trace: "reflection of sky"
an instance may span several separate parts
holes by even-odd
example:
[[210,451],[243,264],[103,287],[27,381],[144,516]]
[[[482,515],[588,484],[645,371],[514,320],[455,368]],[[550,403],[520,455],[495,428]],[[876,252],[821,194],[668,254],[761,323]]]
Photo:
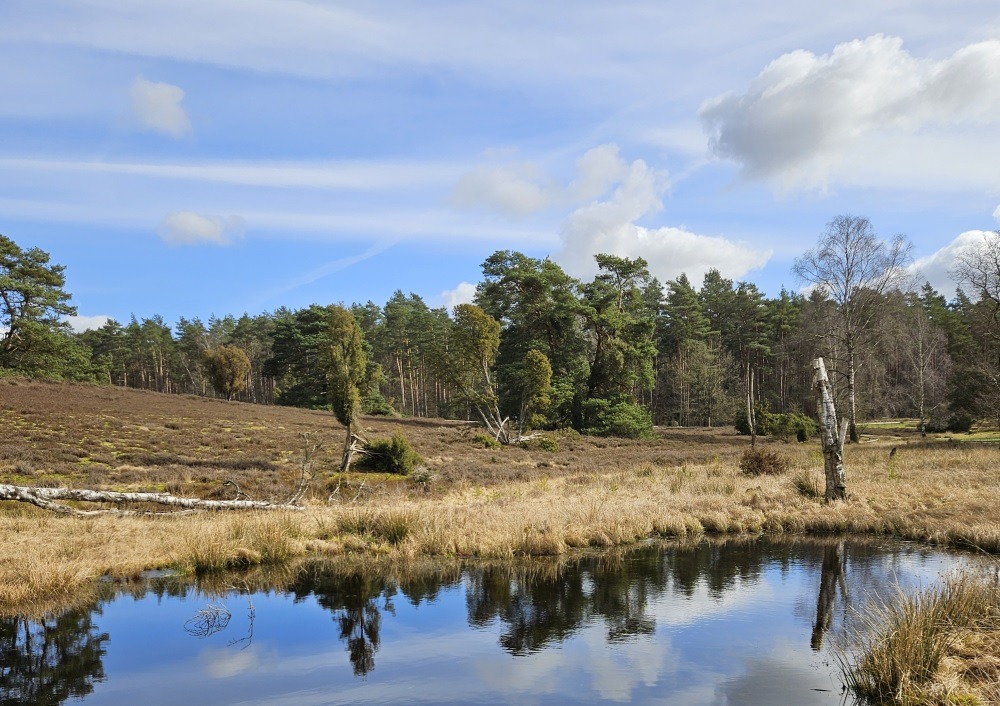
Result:
[[[464,582],[442,588],[433,602],[414,605],[398,592],[392,599],[395,615],[383,612],[375,669],[364,678],[354,677],[335,617],[310,596],[296,603],[276,593],[254,595],[254,639],[248,647],[228,644],[248,631],[247,596],[232,595],[223,600],[190,595],[186,598],[122,597],[104,607],[94,622],[111,636],[104,662],[107,677],[85,701],[89,704],[195,705],[200,704],[315,704],[357,702],[415,703],[460,702],[573,703],[598,701],[701,704],[840,703],[840,684],[829,652],[814,653],[809,647],[819,582],[819,564],[793,561],[783,566],[766,562],[754,580],[736,579],[733,587],[716,595],[702,577],[689,597],[667,586],[650,594],[644,614],[655,622],[655,633],[608,643],[608,627],[600,616],[592,618],[563,641],[522,657],[503,651],[498,640],[507,627],[496,618],[483,628],[469,629]],[[847,574],[852,581],[852,600],[858,601],[869,586],[888,586],[896,579],[908,586],[925,585],[954,560],[926,550],[854,560],[849,545]],[[222,603],[233,613],[228,628],[202,640],[185,633],[184,624],[199,608]]]

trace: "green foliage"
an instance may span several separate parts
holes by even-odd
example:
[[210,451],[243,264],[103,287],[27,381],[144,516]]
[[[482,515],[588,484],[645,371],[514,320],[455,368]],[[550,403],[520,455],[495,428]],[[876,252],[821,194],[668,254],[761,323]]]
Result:
[[553,453],[559,452],[559,446],[558,439],[548,436],[543,436],[538,441],[538,446],[541,450]]
[[653,436],[653,425],[651,417],[645,409],[630,401],[613,402],[602,399],[591,399],[583,403],[584,433],[596,436],[612,436],[628,438],[648,438]]
[[379,391],[375,388],[362,398],[362,410],[364,414],[376,416],[385,416],[394,417],[399,416],[398,413]]
[[[818,432],[817,423],[809,417],[796,413],[781,414],[767,412],[767,404],[757,404],[755,411],[755,416],[757,423],[757,435],[770,436],[786,441],[794,440],[801,442],[807,441],[815,436]],[[735,424],[737,433],[743,435],[750,435],[750,427],[747,417],[745,408],[741,407],[737,413]]]
[[343,307],[334,305],[330,307],[327,319],[327,343],[323,351],[323,365],[326,375],[329,398],[332,410],[338,421],[346,427],[350,427],[359,415],[361,406],[361,393],[359,388],[365,378],[367,370],[367,362],[364,351],[361,331],[352,313]]
[[73,348],[68,338],[68,326],[61,317],[76,314],[76,309],[67,303],[71,297],[63,288],[65,284],[64,266],[49,264],[50,255],[38,248],[23,249],[7,237],[0,235],[0,368],[10,368],[29,375],[51,377],[78,376],[81,367],[85,370],[90,366],[81,359],[75,365],[67,365],[57,351]]
[[390,438],[374,438],[366,442],[364,446],[365,454],[358,464],[367,469],[402,475],[408,475],[422,460],[412,447],[408,440],[400,431],[395,430]]
[[243,350],[235,346],[223,345],[214,350],[206,349],[202,354],[202,362],[208,379],[215,390],[229,401],[236,394],[245,390],[251,366],[249,358]]
[[286,310],[276,313],[271,354],[263,363],[263,374],[275,380],[277,403],[283,405],[316,408],[326,407],[329,402],[328,377],[317,369],[317,363],[321,360],[328,345],[329,327],[329,309],[316,305],[293,312]]
[[780,475],[786,473],[790,465],[790,460],[778,453],[759,448],[747,449],[741,456],[739,466],[744,474],[752,476],[767,475]]
[[521,391],[521,404],[519,418],[521,433],[532,425],[533,417],[550,406],[552,389],[551,381],[552,375],[552,369],[548,358],[540,350],[532,349],[526,353],[519,375]]
[[943,424],[934,420],[927,423],[925,428],[928,433],[942,433],[946,432],[957,433],[969,433],[976,421],[975,417],[965,412],[958,411],[952,414]]
[[500,447],[501,445],[495,438],[483,433],[477,433],[471,436],[471,440],[473,441],[474,445],[489,449],[495,449]]

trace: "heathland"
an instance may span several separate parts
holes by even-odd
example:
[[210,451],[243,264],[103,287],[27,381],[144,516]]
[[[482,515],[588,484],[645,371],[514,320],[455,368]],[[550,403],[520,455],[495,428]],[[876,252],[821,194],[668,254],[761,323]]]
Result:
[[788,462],[783,473],[752,476],[741,471],[740,460],[750,441],[730,428],[662,428],[646,440],[586,437],[571,431],[549,432],[522,446],[494,447],[473,425],[447,420],[364,417],[360,429],[369,439],[401,432],[422,458],[422,465],[407,476],[368,472],[339,473],[341,427],[328,412],[250,404],[93,385],[0,379],[0,484],[166,492],[189,497],[231,499],[237,496],[283,503],[296,492],[308,446],[315,475],[304,498],[305,511],[226,512],[173,515],[75,517],[56,514],[22,503],[0,502],[0,613],[38,613],[81,599],[101,576],[124,580],[150,569],[168,568],[191,573],[280,562],[308,554],[411,559],[430,557],[506,557],[568,554],[578,548],[623,545],[651,537],[691,538],[704,534],[852,533],[885,535],[992,552],[1000,552],[1000,466],[993,432],[921,438],[907,423],[874,423],[863,429],[862,442],[847,448],[848,501],[826,504],[822,497],[822,460],[818,441],[800,443],[761,439],[759,443]]

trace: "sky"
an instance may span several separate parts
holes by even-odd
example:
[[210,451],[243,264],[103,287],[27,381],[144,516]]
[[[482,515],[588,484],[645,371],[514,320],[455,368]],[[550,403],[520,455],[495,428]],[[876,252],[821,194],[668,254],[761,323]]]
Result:
[[0,18],[0,232],[23,247],[40,247],[64,266],[79,329],[113,319],[225,316],[341,302],[385,302],[397,289],[418,294],[432,307],[470,301],[485,258],[498,249],[551,258],[576,278],[593,278],[597,252],[644,258],[661,282],[686,273],[697,285],[710,267],[730,278],[754,282],[769,295],[802,287],[790,269],[837,215],[866,216],[883,239],[903,233],[913,242],[914,271],[950,297],[950,262],[1000,226],[1000,6],[993,0],[843,0],[837,3],[642,0],[553,2],[215,0],[2,0]]

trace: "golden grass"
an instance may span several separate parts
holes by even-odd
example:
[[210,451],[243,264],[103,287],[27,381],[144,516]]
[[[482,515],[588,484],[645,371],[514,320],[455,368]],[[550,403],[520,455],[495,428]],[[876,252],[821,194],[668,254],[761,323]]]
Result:
[[912,596],[898,596],[894,601],[873,609],[864,617],[867,624],[856,638],[859,649],[856,658],[843,660],[845,683],[855,695],[869,703],[909,706],[929,706],[933,704],[1000,704],[1000,582],[995,571],[951,576],[942,585]]
[[793,469],[788,475],[749,477],[739,471],[736,458],[677,466],[643,463],[635,467],[519,480],[500,485],[457,484],[440,492],[365,496],[355,502],[336,505],[314,504],[305,512],[210,514],[176,517],[72,518],[7,504],[0,512],[0,612],[15,612],[31,602],[68,599],[98,576],[129,577],[151,568],[175,567],[190,573],[282,562],[308,553],[390,555],[409,559],[428,556],[497,558],[560,555],[575,548],[619,546],[650,537],[692,537],[701,533],[750,534],[762,533],[845,532],[892,535],[947,545],[976,546],[992,552],[1000,551],[1000,526],[994,509],[1000,505],[1000,471],[995,470],[996,449],[940,447],[899,452],[891,461],[884,447],[850,448],[848,459],[849,502],[826,505],[802,490],[809,477],[820,483],[809,446],[776,446],[791,457]]

